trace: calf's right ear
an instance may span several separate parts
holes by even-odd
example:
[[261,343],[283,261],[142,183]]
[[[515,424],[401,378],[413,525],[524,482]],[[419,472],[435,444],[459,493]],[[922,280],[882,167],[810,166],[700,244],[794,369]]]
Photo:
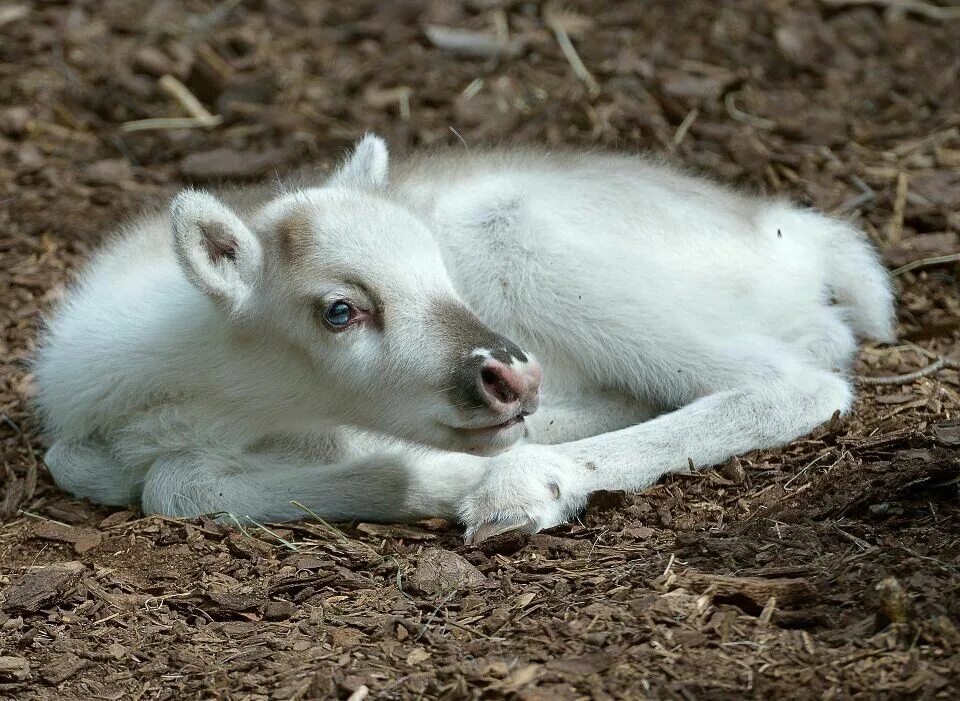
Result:
[[194,285],[231,313],[240,312],[250,296],[263,265],[263,250],[257,238],[230,208],[210,193],[196,190],[186,190],[173,199],[171,206],[171,215],[175,249],[181,268]]

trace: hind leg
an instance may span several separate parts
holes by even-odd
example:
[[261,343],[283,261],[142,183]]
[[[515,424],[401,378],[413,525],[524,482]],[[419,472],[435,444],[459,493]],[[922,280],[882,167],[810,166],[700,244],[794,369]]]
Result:
[[96,503],[119,506],[124,506],[140,501],[140,480],[138,476],[125,469],[122,463],[116,459],[105,442],[90,438],[77,440],[59,440],[53,443],[44,456],[45,463],[55,482],[60,488],[80,498],[87,498]]

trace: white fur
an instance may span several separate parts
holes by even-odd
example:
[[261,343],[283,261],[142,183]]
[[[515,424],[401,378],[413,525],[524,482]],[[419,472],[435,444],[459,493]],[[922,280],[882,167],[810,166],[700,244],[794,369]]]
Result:
[[[368,135],[337,174],[323,184],[268,197],[242,192],[236,209],[207,193],[187,192],[174,199],[172,213],[147,217],[127,229],[97,258],[49,326],[36,367],[41,407],[51,442],[46,463],[60,486],[78,495],[114,505],[140,500],[145,510],[177,515],[224,511],[258,520],[302,517],[293,500],[328,518],[393,520],[423,516],[460,517],[472,538],[509,528],[541,529],[568,520],[595,489],[641,489],[671,471],[716,464],[739,452],[785,444],[852,406],[853,390],[846,376],[859,336],[888,341],[892,335],[892,295],[887,275],[864,237],[850,225],[782,202],[744,196],[635,157],[510,151],[423,156],[389,169],[384,142]],[[455,340],[463,327],[458,311],[463,305],[542,362],[546,376],[541,407],[521,427],[482,439],[470,428],[499,422],[457,406],[447,396]],[[333,334],[316,321],[317,308],[344,297],[383,311],[381,321]],[[284,258],[278,233],[292,213],[309,223],[308,242],[293,262]],[[494,349],[480,324],[461,356],[483,363]],[[209,232],[231,237],[232,255],[210,258]],[[527,373],[533,361],[512,360],[509,366]]]

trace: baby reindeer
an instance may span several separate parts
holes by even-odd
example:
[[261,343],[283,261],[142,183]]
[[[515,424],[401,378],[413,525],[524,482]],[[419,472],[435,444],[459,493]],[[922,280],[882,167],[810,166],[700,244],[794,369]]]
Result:
[[740,452],[783,445],[851,407],[854,395],[848,372],[860,337],[884,341],[892,337],[893,307],[890,280],[864,236],[846,223],[775,200],[744,196],[638,157],[525,150],[461,151],[420,155],[389,169],[385,142],[369,135],[327,181],[277,193],[248,190],[221,197],[192,189],[178,195],[168,210],[129,224],[94,261],[48,326],[36,366],[40,405],[50,443],[45,462],[60,487],[105,505],[140,502],[145,511],[177,516],[224,513],[268,522],[304,516],[296,501],[327,519],[391,521],[435,516],[460,519],[470,540],[515,528],[539,530],[573,518],[595,490],[640,490],[670,471],[717,464]]

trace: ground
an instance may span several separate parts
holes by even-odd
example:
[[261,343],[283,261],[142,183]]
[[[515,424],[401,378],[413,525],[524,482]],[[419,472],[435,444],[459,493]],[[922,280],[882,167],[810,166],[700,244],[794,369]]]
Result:
[[[177,521],[77,502],[55,488],[44,470],[28,364],[41,320],[80,263],[116,223],[183,184],[268,177],[308,163],[330,165],[346,145],[368,129],[384,134],[398,153],[423,144],[528,141],[646,150],[741,187],[793,198],[859,222],[894,270],[900,297],[897,345],[864,348],[856,372],[874,377],[908,373],[957,354],[960,308],[956,260],[929,260],[960,251],[960,23],[956,6],[886,0],[582,1],[555,6],[514,0],[305,2],[286,0],[13,2],[0,3],[0,535],[0,696],[22,699],[595,698],[957,698],[960,693],[960,423],[960,385],[955,365],[912,379],[863,383],[855,412],[780,450],[749,454],[716,469],[674,477],[640,495],[600,494],[579,523],[534,536],[510,534],[465,547],[455,525],[434,521],[405,526],[304,522],[282,525]],[[200,127],[137,129],[137,120],[191,115],[167,74],[180,80],[215,118]]]

